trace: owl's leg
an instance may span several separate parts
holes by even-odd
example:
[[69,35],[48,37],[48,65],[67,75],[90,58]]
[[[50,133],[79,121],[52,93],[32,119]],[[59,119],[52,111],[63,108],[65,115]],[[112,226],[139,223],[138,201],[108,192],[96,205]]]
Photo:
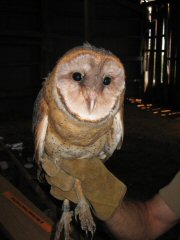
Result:
[[70,207],[69,200],[67,199],[65,199],[63,203],[63,212],[61,218],[57,224],[57,226],[54,240],[60,240],[60,235],[63,229],[64,231],[65,240],[69,240],[71,239],[70,235],[71,229],[70,223],[72,219],[73,213],[74,212],[70,211]]
[[78,215],[81,223],[81,227],[86,233],[86,234],[91,231],[92,237],[96,229],[96,226],[93,219],[90,209],[90,207],[87,201],[84,196],[80,181],[77,178],[75,181],[75,188],[78,199],[78,203],[76,208],[75,209],[75,216],[76,220]]

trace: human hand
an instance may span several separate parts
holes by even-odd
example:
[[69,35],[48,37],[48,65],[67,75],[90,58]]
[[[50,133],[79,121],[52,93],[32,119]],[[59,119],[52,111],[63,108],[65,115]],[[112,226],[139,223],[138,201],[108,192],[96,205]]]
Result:
[[126,192],[126,186],[110,172],[98,158],[91,159],[84,159],[62,160],[58,166],[56,166],[51,162],[52,167],[50,167],[52,173],[52,169],[55,169],[52,175],[46,166],[49,164],[44,164],[43,168],[49,175],[46,176],[47,180],[51,186],[51,194],[57,198],[62,200],[66,198],[76,203],[77,203],[77,198],[76,194],[74,190],[74,185],[75,179],[79,179],[85,196],[91,204],[93,212],[99,219],[103,220],[107,220],[111,216],[114,211],[120,204]]

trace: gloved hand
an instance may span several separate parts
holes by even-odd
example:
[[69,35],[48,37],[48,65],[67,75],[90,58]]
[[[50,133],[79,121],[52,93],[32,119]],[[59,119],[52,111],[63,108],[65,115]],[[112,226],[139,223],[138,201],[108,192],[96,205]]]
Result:
[[66,172],[59,167],[60,166],[51,161],[46,157],[42,163],[42,168],[44,169],[45,173],[45,177],[48,183],[50,184],[51,188],[50,193],[56,198],[60,200],[68,199],[75,203],[79,202],[78,201],[74,188],[75,180],[75,178],[66,173]]
[[47,174],[46,178],[51,186],[51,194],[55,197],[62,200],[66,198],[76,203],[78,202],[74,186],[75,178],[80,180],[84,195],[92,205],[92,209],[95,215],[100,219],[104,221],[110,218],[115,209],[119,206],[126,192],[126,186],[111,173],[97,157],[92,159],[86,159],[62,160],[58,166],[46,159],[42,165],[44,169]]

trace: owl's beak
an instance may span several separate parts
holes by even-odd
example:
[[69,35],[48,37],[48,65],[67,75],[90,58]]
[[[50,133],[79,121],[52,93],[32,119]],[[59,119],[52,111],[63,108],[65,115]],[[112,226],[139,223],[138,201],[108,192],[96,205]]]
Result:
[[97,95],[97,93],[93,92],[88,92],[88,94],[86,95],[88,95],[86,99],[87,106],[90,113],[92,112],[96,105]]

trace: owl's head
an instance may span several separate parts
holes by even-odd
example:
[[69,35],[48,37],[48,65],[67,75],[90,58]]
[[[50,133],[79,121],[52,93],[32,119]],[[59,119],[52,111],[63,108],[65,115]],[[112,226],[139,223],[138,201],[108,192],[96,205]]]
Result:
[[88,44],[83,45],[85,46],[75,48],[67,52],[58,62],[54,70],[55,82],[55,87],[57,90],[59,100],[57,99],[59,107],[63,104],[63,108],[76,118],[82,121],[96,122],[100,121],[117,112],[123,99],[125,84],[125,77],[124,68],[120,60],[110,52],[103,49],[99,49]]

